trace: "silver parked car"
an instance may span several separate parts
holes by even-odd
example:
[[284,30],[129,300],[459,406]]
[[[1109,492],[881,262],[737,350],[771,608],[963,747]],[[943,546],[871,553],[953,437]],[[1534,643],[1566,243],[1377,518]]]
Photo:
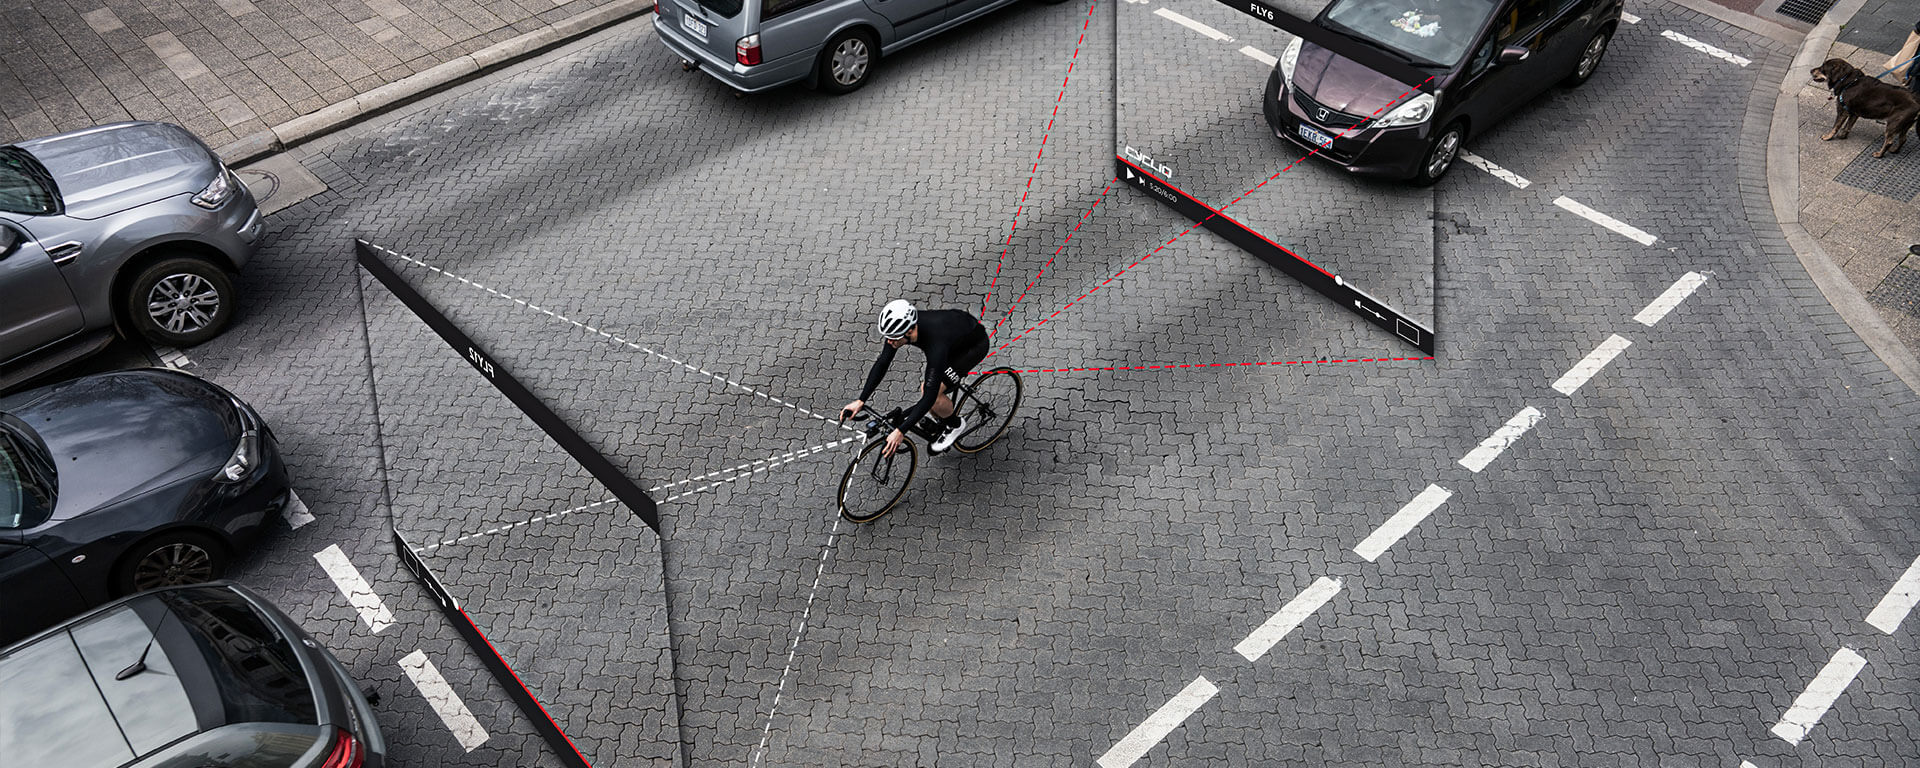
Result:
[[802,80],[833,93],[847,93],[862,87],[870,78],[879,59],[1016,0],[658,0],[655,9],[655,28],[661,40],[682,59],[684,69],[697,68],[742,92],[756,92]]
[[220,333],[236,310],[232,276],[252,256],[264,224],[252,194],[203,142],[180,126],[149,122],[125,122],[79,130],[0,147],[0,366],[33,354],[74,344],[84,337],[103,343],[116,327],[164,346],[191,347]]

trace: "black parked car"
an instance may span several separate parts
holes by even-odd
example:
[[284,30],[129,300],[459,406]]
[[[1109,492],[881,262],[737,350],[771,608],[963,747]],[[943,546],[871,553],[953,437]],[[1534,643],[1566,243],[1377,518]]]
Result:
[[146,369],[93,375],[0,398],[0,643],[10,642],[114,597],[146,589],[212,580],[221,576],[230,557],[291,499],[288,476],[271,432],[253,409],[223,389],[187,373],[165,369]]
[[1402,61],[1433,80],[1419,95],[1395,102],[1412,87],[1312,43],[1297,38],[1278,60],[1266,86],[1263,112],[1277,135],[1355,173],[1405,178],[1422,185],[1438,181],[1450,169],[1464,140],[1492,128],[1498,121],[1557,81],[1572,87],[1585,82],[1597,69],[1621,16],[1622,0],[1335,0],[1312,20],[1316,26]]
[[233,583],[221,583],[150,591],[110,604],[0,652],[0,751],[8,765],[74,768],[171,768],[220,766],[258,768],[382,768],[387,747],[368,702],[336,658],[265,599]]

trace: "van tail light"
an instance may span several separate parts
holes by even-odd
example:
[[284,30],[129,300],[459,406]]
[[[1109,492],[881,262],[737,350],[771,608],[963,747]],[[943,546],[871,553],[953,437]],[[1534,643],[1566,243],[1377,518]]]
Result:
[[759,35],[756,33],[739,39],[736,45],[736,59],[739,64],[751,66],[760,64],[762,60]]
[[658,16],[663,14],[662,6],[663,2],[656,0],[653,9],[654,14]]
[[362,768],[364,756],[360,745],[353,735],[344,729],[336,729],[336,735],[332,750],[323,763],[321,768]]

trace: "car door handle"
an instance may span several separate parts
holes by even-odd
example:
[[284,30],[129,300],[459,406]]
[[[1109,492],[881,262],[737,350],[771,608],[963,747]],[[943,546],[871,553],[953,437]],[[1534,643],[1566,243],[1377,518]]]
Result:
[[83,250],[81,242],[68,242],[48,249],[47,252],[55,265],[66,265],[79,257]]

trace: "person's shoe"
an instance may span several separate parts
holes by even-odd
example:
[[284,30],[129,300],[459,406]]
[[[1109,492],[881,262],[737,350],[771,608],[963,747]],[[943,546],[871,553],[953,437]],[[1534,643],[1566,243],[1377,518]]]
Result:
[[965,418],[957,414],[950,419],[947,429],[941,433],[939,438],[929,446],[929,454],[940,454],[949,449],[965,429]]

